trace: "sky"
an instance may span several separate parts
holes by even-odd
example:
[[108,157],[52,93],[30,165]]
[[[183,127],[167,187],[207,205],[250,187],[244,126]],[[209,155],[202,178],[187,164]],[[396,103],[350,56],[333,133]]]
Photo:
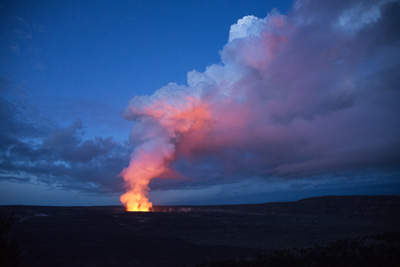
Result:
[[0,205],[18,204],[33,205],[120,205],[120,195],[135,189],[138,182],[130,172],[142,163],[158,171],[149,174],[140,190],[156,205],[199,204],[231,204],[288,201],[320,195],[400,194],[400,52],[400,1],[363,1],[303,0],[299,1],[18,1],[1,1],[0,13]]

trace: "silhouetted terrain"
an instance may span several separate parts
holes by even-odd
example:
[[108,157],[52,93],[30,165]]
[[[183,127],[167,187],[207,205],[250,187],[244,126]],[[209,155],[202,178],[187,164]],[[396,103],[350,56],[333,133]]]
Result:
[[391,232],[384,234],[336,241],[328,244],[315,246],[307,248],[297,248],[267,251],[263,253],[257,253],[252,257],[248,257],[244,259],[237,259],[224,261],[206,262],[197,267],[238,266],[245,267],[266,266],[270,267],[285,266],[289,267],[309,266],[361,266],[365,267],[370,266],[399,266],[400,258],[400,232]]
[[[272,259],[284,264],[284,259],[299,259],[303,262],[314,255],[326,255],[326,251],[332,250],[333,242],[341,242],[342,246],[368,247],[371,242],[360,241],[359,244],[339,240],[366,240],[361,238],[385,233],[389,239],[381,239],[381,245],[388,240],[399,236],[400,226],[400,196],[345,196],[341,197],[322,197],[305,199],[295,202],[246,205],[206,206],[158,206],[148,213],[136,213],[126,212],[121,206],[95,207],[48,207],[26,206],[1,206],[0,211],[6,216],[11,216],[16,220],[10,229],[9,238],[14,239],[19,243],[21,261],[27,266],[180,266],[201,264],[206,263],[227,266],[242,264],[249,266],[258,263],[262,265]],[[398,237],[394,243],[390,243],[389,250],[399,252]],[[386,255],[385,249],[376,249],[375,257]],[[360,255],[360,251],[355,248],[356,254]],[[321,246],[325,249],[318,250]]]

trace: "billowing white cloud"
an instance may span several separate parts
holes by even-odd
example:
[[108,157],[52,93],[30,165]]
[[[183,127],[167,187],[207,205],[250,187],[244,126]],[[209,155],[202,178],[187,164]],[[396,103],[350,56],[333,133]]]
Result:
[[[164,172],[170,172],[171,166],[184,174],[191,181],[184,184],[204,184],[227,183],[251,177],[270,177],[289,178],[304,177],[369,168],[397,168],[400,161],[400,127],[398,123],[400,112],[399,44],[400,2],[383,1],[299,1],[288,16],[274,11],[262,19],[247,15],[231,27],[229,41],[221,52],[221,64],[208,66],[204,72],[193,71],[188,73],[188,86],[167,85],[150,96],[135,97],[126,109],[126,118],[137,121],[131,139],[141,141],[132,154],[130,167],[124,171],[129,193],[142,193],[147,202],[148,183],[155,177],[167,177]],[[139,168],[134,166],[146,166],[147,172],[140,178]],[[148,145],[155,149],[146,151]],[[350,18],[354,14],[358,19]]]

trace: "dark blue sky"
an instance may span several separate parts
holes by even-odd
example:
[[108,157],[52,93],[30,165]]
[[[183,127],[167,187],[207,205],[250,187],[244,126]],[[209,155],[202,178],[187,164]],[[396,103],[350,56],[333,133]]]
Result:
[[112,1],[70,1],[66,2],[42,1],[37,2],[23,1],[8,1],[2,5],[2,58],[1,71],[3,79],[24,91],[32,104],[42,109],[44,113],[64,125],[68,125],[78,117],[82,119],[88,133],[92,135],[112,136],[121,140],[127,137],[130,127],[118,116],[133,96],[150,94],[170,82],[185,84],[187,72],[194,69],[202,71],[209,65],[219,62],[219,52],[227,41],[230,26],[243,16],[250,14],[263,17],[274,7],[286,13],[290,6],[290,1],[122,1],[116,3]]
[[[248,14],[263,18],[275,7],[282,15],[292,14],[292,1],[3,1],[0,5],[1,37],[0,46],[1,126],[3,132],[0,138],[0,204],[81,205],[119,204],[118,196],[123,192],[123,180],[115,176],[129,164],[129,156],[135,146],[127,140],[134,123],[122,118],[121,113],[135,95],[149,95],[171,82],[187,85],[187,73],[193,70],[204,72],[207,66],[221,63],[220,52],[228,42],[230,26]],[[221,159],[215,151],[206,151],[207,157],[200,156],[193,161],[197,167],[189,165],[182,156],[172,162],[173,167],[187,176],[194,172],[194,183],[171,180],[163,180],[150,185],[154,190],[149,194],[155,204],[199,204],[244,203],[292,200],[308,196],[332,194],[399,194],[399,144],[399,129],[391,117],[399,117],[398,109],[384,101],[398,100],[399,82],[391,73],[399,70],[399,66],[380,54],[372,55],[374,50],[387,49],[387,55],[399,49],[398,32],[390,27],[396,23],[390,14],[380,20],[381,28],[373,29],[376,18],[370,19],[374,6],[368,4],[348,15],[345,5],[326,1],[326,6],[315,4],[315,11],[299,8],[289,19],[294,24],[309,16],[309,26],[303,23],[292,39],[299,46],[278,59],[287,64],[276,63],[258,82],[262,84],[290,86],[289,79],[298,82],[300,65],[307,61],[314,62],[308,51],[318,51],[332,55],[338,50],[343,58],[352,58],[346,66],[354,64],[349,82],[356,81],[357,86],[369,83],[373,73],[387,73],[371,81],[380,85],[390,83],[393,93],[380,95],[375,102],[357,93],[351,94],[339,104],[332,100],[318,102],[312,110],[305,110],[302,116],[309,121],[314,111],[318,108],[318,116],[342,109],[351,102],[365,104],[378,103],[376,121],[387,118],[387,124],[381,125],[373,140],[379,139],[392,140],[369,146],[360,142],[361,149],[352,149],[339,164],[335,159],[332,164],[313,165],[317,173],[307,173],[297,178],[282,171],[280,166],[272,164],[273,171],[266,173],[260,166],[269,166],[267,152],[234,147],[235,151]],[[325,32],[317,27],[330,18],[337,18],[335,11],[343,13],[340,23],[349,24],[349,41],[355,36],[353,45],[358,46],[363,41],[362,30],[369,30],[383,35],[365,49],[350,46],[350,51],[343,51],[346,41],[340,42],[325,51],[320,48],[332,43],[327,36],[308,34]],[[333,87],[341,87],[331,80],[349,78],[335,69],[326,68],[327,72],[300,77],[310,87],[323,82]],[[241,153],[264,158],[247,169],[242,166],[232,173],[221,171],[222,162],[238,160]],[[319,154],[324,162],[324,144],[319,140],[317,150],[307,149],[301,150],[304,160]],[[330,123],[318,122],[312,127],[294,129],[317,132]],[[352,161],[350,156],[359,157],[361,151],[375,155],[364,161]],[[230,50],[240,55],[240,48],[227,46],[223,55],[231,61]],[[289,159],[281,147],[277,147],[279,158],[284,166]],[[353,137],[373,125],[361,123]],[[343,144],[344,138],[335,136],[328,142]],[[277,120],[288,121],[281,116],[289,116],[290,111],[282,111]],[[309,102],[300,100],[303,106],[314,107],[314,98]],[[368,114],[368,109],[361,108],[350,114]],[[326,98],[328,94],[315,93],[317,101]],[[296,51],[303,51],[308,57],[297,56]],[[258,60],[258,45],[252,48],[255,54]],[[236,176],[231,180],[220,178],[227,175]],[[359,51],[360,57],[351,56],[354,51]],[[295,106],[288,97],[286,105]],[[292,167],[300,172],[306,172],[300,167]],[[283,79],[268,80],[270,76]],[[319,66],[319,57],[314,65]]]

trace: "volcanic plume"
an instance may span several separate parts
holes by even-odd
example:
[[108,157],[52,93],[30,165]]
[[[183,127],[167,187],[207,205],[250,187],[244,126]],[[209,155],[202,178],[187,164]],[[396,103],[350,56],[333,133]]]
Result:
[[[192,179],[196,179],[196,167],[207,161],[212,174],[201,178],[205,181],[228,176],[238,180],[247,177],[278,177],[287,179],[350,170],[356,170],[365,167],[379,168],[394,167],[400,160],[400,127],[397,119],[400,114],[399,42],[400,6],[399,1],[297,1],[289,15],[283,15],[274,10],[263,19],[247,15],[231,26],[228,42],[220,53],[222,63],[206,67],[204,72],[192,71],[188,73],[188,86],[182,86],[172,83],[160,89],[150,96],[137,96],[131,100],[124,114],[126,119],[136,121],[130,137],[135,146],[129,165],[122,173],[128,192],[120,197],[129,211],[148,211],[152,205],[148,198],[149,184],[152,179],[167,177],[171,170],[171,163],[179,157],[189,159],[193,166]],[[231,175],[242,172],[246,175]]]
[[[210,115],[208,105],[201,100],[198,94],[189,95],[185,93],[175,94],[185,88],[172,85],[159,90],[150,98],[137,97],[132,100],[127,110],[129,118],[140,120],[133,130],[131,136],[134,142],[139,142],[131,156],[131,162],[128,168],[124,169],[122,173],[124,179],[129,185],[129,189],[127,193],[121,196],[121,202],[125,204],[128,211],[147,211],[152,207],[152,203],[148,199],[148,185],[151,179],[155,178],[168,171],[169,162],[173,160],[177,144],[183,134],[189,133],[191,131],[196,131],[205,126],[210,119]],[[175,92],[171,98],[169,90]]]

